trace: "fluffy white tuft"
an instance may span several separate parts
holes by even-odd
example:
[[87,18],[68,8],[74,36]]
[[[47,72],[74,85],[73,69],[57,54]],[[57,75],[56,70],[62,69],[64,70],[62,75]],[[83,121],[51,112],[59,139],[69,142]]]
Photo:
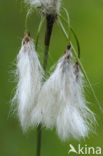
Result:
[[43,8],[44,13],[49,14],[55,14],[59,13],[61,4],[61,0],[40,0],[41,4]]
[[79,139],[80,137],[84,137],[88,136],[88,132],[91,130],[92,126],[92,124],[95,120],[94,114],[92,112],[87,106],[87,103],[84,96],[84,92],[83,87],[84,87],[83,82],[83,75],[80,71],[77,62],[74,67],[69,55],[69,58],[65,59],[65,60],[62,64],[62,69],[60,74],[61,74],[62,79],[58,78],[59,83],[61,84],[62,88],[59,92],[59,109],[57,117],[57,121],[56,125],[58,134],[61,139],[64,140],[65,140],[71,136],[75,138],[75,139]]
[[13,102],[17,103],[17,107],[18,115],[21,125],[24,131],[26,131],[31,125],[30,120],[31,122],[31,113],[32,109],[36,106],[37,102],[38,95],[40,91],[42,85],[43,71],[40,64],[33,42],[33,40],[27,37],[23,40],[21,49],[17,57],[17,69],[16,74],[18,77],[18,82],[17,86],[16,93],[13,99]]
[[24,0],[24,2],[30,4],[31,6],[35,6],[36,8],[41,6],[43,11],[43,13],[48,14],[53,14],[53,15],[58,13],[60,11],[61,1],[62,0]]
[[39,123],[42,122],[45,127],[50,128],[56,126],[57,132],[59,136],[62,140],[66,140],[67,139],[71,136],[77,139],[87,136],[90,129],[91,129],[92,123],[95,119],[94,115],[91,110],[87,107],[85,97],[84,97],[82,75],[77,64],[74,66],[72,62],[70,54],[72,54],[67,50],[65,55],[60,59],[54,72],[50,77],[44,84],[39,95],[37,107],[33,110],[32,117],[32,122],[34,125]]
[[64,58],[65,57],[61,58],[59,62],[58,63],[56,70],[54,72],[50,77],[44,84],[39,95],[38,99],[38,103],[36,107],[34,109],[32,113],[32,121],[33,125],[37,125],[41,123],[42,122],[47,128],[51,128],[55,126],[53,125],[56,125],[57,113],[59,107],[59,103],[58,98],[59,100],[58,94],[59,96],[59,92],[61,89],[61,85],[59,80],[58,82],[58,75],[62,80],[62,77],[60,77],[60,73],[62,69],[61,66],[61,62],[63,62]]
[[36,8],[41,6],[40,0],[24,0],[25,3],[30,4],[30,5],[35,7]]

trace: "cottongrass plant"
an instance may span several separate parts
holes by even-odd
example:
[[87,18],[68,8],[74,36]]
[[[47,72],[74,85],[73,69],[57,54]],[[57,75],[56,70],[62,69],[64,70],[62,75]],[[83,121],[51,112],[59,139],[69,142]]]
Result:
[[38,96],[42,85],[43,71],[43,70],[38,59],[38,56],[35,50],[35,47],[33,41],[28,34],[25,34],[25,36],[22,42],[22,44],[21,48],[17,57],[17,65],[16,76],[18,77],[18,81],[15,95],[12,102],[17,104],[17,111],[20,122],[23,129],[25,131],[29,128],[31,119],[31,113],[32,109],[36,106]]
[[[25,2],[29,2],[30,6],[30,8],[34,7],[35,8],[41,9],[42,15],[44,15],[45,18],[46,16],[46,25],[45,38],[44,43],[45,47],[44,56],[43,66],[45,74],[46,74],[47,64],[49,49],[50,41],[52,33],[53,27],[54,24],[57,18],[57,14],[59,14],[61,4],[60,6],[60,4],[61,0],[24,0]],[[38,131],[37,138],[37,156],[40,156],[41,140],[41,126],[42,128],[41,123],[39,126],[38,124],[37,133]],[[43,19],[42,17],[37,31],[37,36],[35,42],[36,48],[38,44],[38,40],[40,33],[41,28],[44,21],[44,17]],[[28,15],[29,17],[29,12],[28,12],[26,17],[25,26],[26,28],[27,23]]]
[[41,123],[47,128],[51,128],[56,127],[59,137],[63,140],[65,140],[72,136],[76,139],[87,136],[89,131],[92,127],[92,123],[96,122],[95,121],[95,117],[93,113],[87,106],[84,94],[84,86],[82,78],[83,75],[79,69],[79,66],[77,62],[74,64],[72,60],[72,54],[70,48],[71,46],[69,45],[63,57],[61,57],[54,72],[52,73],[50,77],[44,84],[39,95],[38,102],[37,106],[34,109],[32,113],[32,122],[34,125],[38,125]]
[[[68,11],[64,7],[63,9],[65,13],[66,18],[60,14],[61,0],[24,0],[25,3],[30,5],[30,8],[36,8],[41,9],[42,14],[40,15],[42,16],[37,32],[35,40],[35,46],[32,39],[31,39],[29,34],[25,34],[20,51],[17,57],[17,66],[16,75],[18,78],[17,86],[15,95],[12,101],[14,103],[16,103],[16,107],[19,120],[24,131],[28,130],[30,126],[31,127],[38,126],[37,131],[37,151],[36,155],[40,156],[41,146],[41,138],[42,126],[53,129],[55,126],[58,136],[63,140],[67,140],[72,136],[73,138],[78,139],[82,137],[85,138],[89,133],[92,129],[96,121],[94,114],[88,107],[88,103],[85,98],[84,88],[85,90],[84,81],[84,76],[87,81],[89,85],[95,99],[101,111],[103,112],[103,110],[100,105],[96,96],[93,88],[90,82],[82,64],[80,60],[80,48],[79,44],[78,39],[75,33],[71,28],[70,23]],[[53,26],[56,21],[58,22],[59,26],[66,38],[66,39],[70,44],[68,45],[64,55],[60,58],[54,71],[47,80],[46,78],[46,74],[48,55]],[[45,19],[46,19],[46,28],[44,40],[45,49],[44,53],[43,66],[43,70],[42,68],[36,51],[37,49],[38,41],[40,34],[41,29]],[[77,44],[78,50],[78,55],[69,38],[69,34],[71,31],[73,35]],[[31,12],[30,9],[26,17],[25,26],[26,31],[27,29],[27,23],[28,17]],[[68,27],[68,33],[65,28],[62,21],[66,23]]]

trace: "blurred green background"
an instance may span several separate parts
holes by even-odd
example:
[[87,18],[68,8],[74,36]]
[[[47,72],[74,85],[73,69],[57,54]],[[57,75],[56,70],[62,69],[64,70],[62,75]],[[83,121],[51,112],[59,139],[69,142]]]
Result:
[[[25,18],[27,9],[21,0],[0,0],[0,156],[35,156],[36,148],[36,129],[32,130],[25,134],[24,135],[22,131],[17,118],[10,115],[10,101],[12,96],[12,92],[14,87],[13,76],[12,72],[14,69],[13,64],[20,47],[22,38],[23,38]],[[85,68],[95,90],[96,94],[100,101],[102,108],[103,106],[103,0],[63,0],[62,4],[68,9],[70,16],[71,20],[71,24],[75,31],[79,39],[81,48],[81,60]],[[83,145],[94,146],[94,147],[99,146],[103,149],[103,114],[99,110],[89,88],[87,97],[92,104],[92,109],[95,113],[98,124],[95,129],[96,133],[91,135],[84,140],[80,140],[78,141],[71,139],[66,142],[61,142],[55,132],[55,130],[53,131],[43,129],[42,136],[42,143],[41,156],[68,156],[69,144],[73,144],[76,148],[79,143],[83,146]],[[67,42],[64,37],[57,25],[55,24],[53,31],[52,37],[51,41],[50,54],[48,62],[48,69],[54,64],[63,53],[66,47]],[[31,32],[33,38],[35,38],[36,33],[40,19],[40,15],[35,11],[30,17],[28,23],[28,28]],[[39,53],[41,61],[42,62],[44,48],[43,45],[43,41],[45,28],[44,24],[40,37],[39,44]],[[71,38],[75,45],[75,43],[72,36]],[[73,156],[75,155],[71,154],[69,155]]]

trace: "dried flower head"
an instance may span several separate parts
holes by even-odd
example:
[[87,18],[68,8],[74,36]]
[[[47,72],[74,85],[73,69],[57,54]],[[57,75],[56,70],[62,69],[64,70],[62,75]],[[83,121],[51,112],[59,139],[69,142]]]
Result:
[[35,106],[37,102],[38,95],[40,91],[42,83],[43,73],[42,67],[41,66],[34,46],[33,41],[28,34],[25,34],[25,36],[22,42],[22,46],[19,53],[17,57],[17,68],[16,75],[18,78],[18,82],[16,91],[15,95],[13,99],[13,103],[17,103],[17,107],[18,115],[21,125],[24,131],[29,128],[31,119],[31,112],[32,110]]

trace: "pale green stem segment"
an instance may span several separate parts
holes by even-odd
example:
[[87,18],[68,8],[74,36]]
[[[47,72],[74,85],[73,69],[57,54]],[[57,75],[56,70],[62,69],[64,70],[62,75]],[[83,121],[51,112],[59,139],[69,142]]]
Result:
[[[49,46],[46,46],[45,44],[45,48],[44,57],[43,66],[45,74],[46,75],[47,62],[48,58]],[[44,79],[45,81],[45,78]]]
[[69,37],[66,31],[60,18],[58,18],[59,23],[62,31],[67,40],[69,40]]
[[[63,18],[64,22],[68,24],[68,32],[69,36],[68,36],[70,39],[70,33],[71,31],[75,39],[77,45],[78,51],[78,56],[80,59],[80,46],[78,38],[75,32],[71,26],[70,21],[70,17],[68,12],[66,8],[63,7],[62,9],[63,9],[66,15],[67,19],[66,21],[64,18]],[[62,17],[64,16],[60,16]]]
[[37,128],[37,147],[36,156],[40,156],[41,151],[41,147],[42,135],[42,124],[39,124]]
[[83,66],[81,62],[75,49],[72,43],[71,42],[72,41],[69,41],[69,37],[64,27],[62,22],[61,21],[59,17],[59,22],[61,29],[67,40],[71,43],[72,48],[75,56],[83,73],[85,77],[85,79],[86,79],[88,83],[92,93],[94,97],[99,108],[102,113],[103,113],[103,110],[96,95],[91,83],[89,79]]
[[[68,36],[70,40],[70,31],[71,31],[75,39],[77,46],[78,52],[78,56],[80,59],[80,46],[78,38],[75,32],[71,26],[70,25],[70,18],[68,18],[69,15],[67,15],[67,19],[67,21],[60,13],[59,16],[67,25],[68,23],[68,30],[69,34],[68,32],[69,35]],[[66,10],[65,7],[64,9]],[[66,13],[67,14],[67,11]],[[69,20],[69,21],[68,22],[68,20]]]
[[66,15],[67,19],[67,21],[66,21],[68,25],[69,32],[68,35],[70,32],[71,27],[70,24],[71,26],[70,21],[70,17],[68,12],[67,9],[63,7],[63,9]]
[[78,52],[78,58],[80,58],[80,46],[79,41],[76,34],[75,35],[75,30],[74,32],[73,28],[71,28],[71,31],[76,41]]
[[26,15],[25,24],[25,31],[29,31],[27,30],[28,26],[28,20],[30,15],[32,11],[32,8],[30,8],[27,13]]
[[36,51],[38,47],[37,48],[38,44],[38,40],[40,35],[41,29],[45,20],[45,16],[43,16],[40,21],[40,24],[39,24],[36,36],[35,43]]

